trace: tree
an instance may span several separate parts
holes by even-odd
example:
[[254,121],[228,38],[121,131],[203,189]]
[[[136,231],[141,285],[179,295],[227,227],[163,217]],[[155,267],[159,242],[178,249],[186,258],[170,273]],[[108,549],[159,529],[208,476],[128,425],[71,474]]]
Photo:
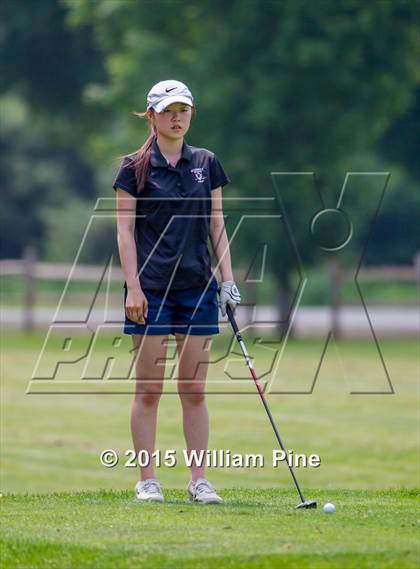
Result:
[[[270,171],[316,171],[327,200],[334,203],[346,171],[359,169],[368,162],[377,162],[372,153],[380,138],[412,103],[420,72],[416,21],[419,15],[418,4],[403,1],[363,3],[354,0],[313,2],[309,3],[205,0],[199,3],[187,0],[181,3],[120,1],[116,2],[81,0],[77,2],[67,1],[70,26],[91,25],[106,59],[109,82],[96,90],[98,102],[107,106],[120,125],[119,149],[135,150],[142,141],[141,131],[133,121],[131,110],[144,110],[145,95],[152,84],[164,78],[175,77],[187,83],[196,95],[198,114],[188,136],[198,146],[210,147],[221,157],[234,183],[229,192],[244,195],[271,195],[273,190]],[[286,242],[279,235],[271,269],[284,289],[290,289],[294,262]],[[271,229],[264,224],[241,235],[234,257],[237,263],[253,250],[256,234],[262,241],[272,238]],[[296,224],[296,236],[307,262],[314,262],[313,247],[307,246],[310,238],[307,226]],[[361,207],[371,197],[361,188],[353,198],[355,206]],[[303,212],[310,204],[303,195],[293,206]],[[117,149],[109,140],[110,151]]]
[[[84,103],[85,89],[91,80],[105,80],[101,56],[94,44],[90,28],[84,25],[75,32],[67,28],[65,22],[66,8],[55,0],[17,2],[13,0],[4,0],[0,6],[2,26],[0,37],[0,46],[3,56],[0,61],[0,71],[2,79],[0,96],[2,149],[0,161],[0,172],[4,187],[3,194],[4,200],[1,217],[3,235],[1,257],[19,257],[26,243],[36,245],[42,257],[48,248],[46,241],[51,232],[53,215],[46,217],[45,212],[69,207],[72,201],[84,200],[86,210],[96,193],[93,167],[86,160],[85,135],[98,120],[101,109],[87,109]],[[66,239],[62,232],[61,239]]]

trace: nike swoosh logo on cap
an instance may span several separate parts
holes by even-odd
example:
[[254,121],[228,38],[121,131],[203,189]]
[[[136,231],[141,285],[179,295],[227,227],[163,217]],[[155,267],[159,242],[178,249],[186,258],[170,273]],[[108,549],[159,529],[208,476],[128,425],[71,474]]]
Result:
[[169,92],[177,88],[175,87],[169,89],[165,89],[166,92]]

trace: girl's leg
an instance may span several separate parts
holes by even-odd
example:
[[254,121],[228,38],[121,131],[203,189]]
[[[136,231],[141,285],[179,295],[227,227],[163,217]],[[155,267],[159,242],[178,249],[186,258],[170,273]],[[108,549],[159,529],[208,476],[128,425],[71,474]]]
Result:
[[[209,426],[208,411],[205,396],[205,387],[212,336],[197,336],[176,334],[176,338],[179,361],[178,391],[182,405],[184,434],[188,452],[192,450],[207,450],[208,446]],[[199,478],[204,476],[205,467],[193,464],[191,468],[192,479],[193,483]]]
[[[134,449],[137,454],[141,450],[146,450],[150,458],[155,449],[156,427],[158,406],[163,387],[166,352],[167,348],[166,343],[167,336],[140,335],[136,334],[133,337],[133,344],[136,351],[136,392],[133,400],[131,412],[131,427]],[[156,478],[152,462],[149,466],[141,467],[141,481],[150,478]]]

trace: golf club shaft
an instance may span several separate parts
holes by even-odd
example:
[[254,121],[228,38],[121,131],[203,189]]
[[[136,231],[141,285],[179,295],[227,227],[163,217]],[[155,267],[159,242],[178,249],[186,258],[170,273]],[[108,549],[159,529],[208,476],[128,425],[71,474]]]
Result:
[[[226,308],[229,320],[235,334],[235,336],[240,346],[253,379],[265,409],[268,416],[277,439],[280,446],[286,456],[286,451],[266,400],[265,396],[258,378],[253,367],[252,361],[246,349],[246,347],[239,330],[231,308],[228,304]],[[302,504],[305,500],[292,467],[287,460],[285,461],[289,469],[300,497]]]

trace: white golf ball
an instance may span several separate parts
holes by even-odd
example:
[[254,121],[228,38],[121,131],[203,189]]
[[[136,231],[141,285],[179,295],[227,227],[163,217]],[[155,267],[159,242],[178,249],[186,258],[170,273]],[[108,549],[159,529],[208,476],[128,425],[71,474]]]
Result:
[[323,511],[326,513],[333,513],[337,510],[336,509],[334,505],[335,504],[330,503],[326,503],[323,508]]

